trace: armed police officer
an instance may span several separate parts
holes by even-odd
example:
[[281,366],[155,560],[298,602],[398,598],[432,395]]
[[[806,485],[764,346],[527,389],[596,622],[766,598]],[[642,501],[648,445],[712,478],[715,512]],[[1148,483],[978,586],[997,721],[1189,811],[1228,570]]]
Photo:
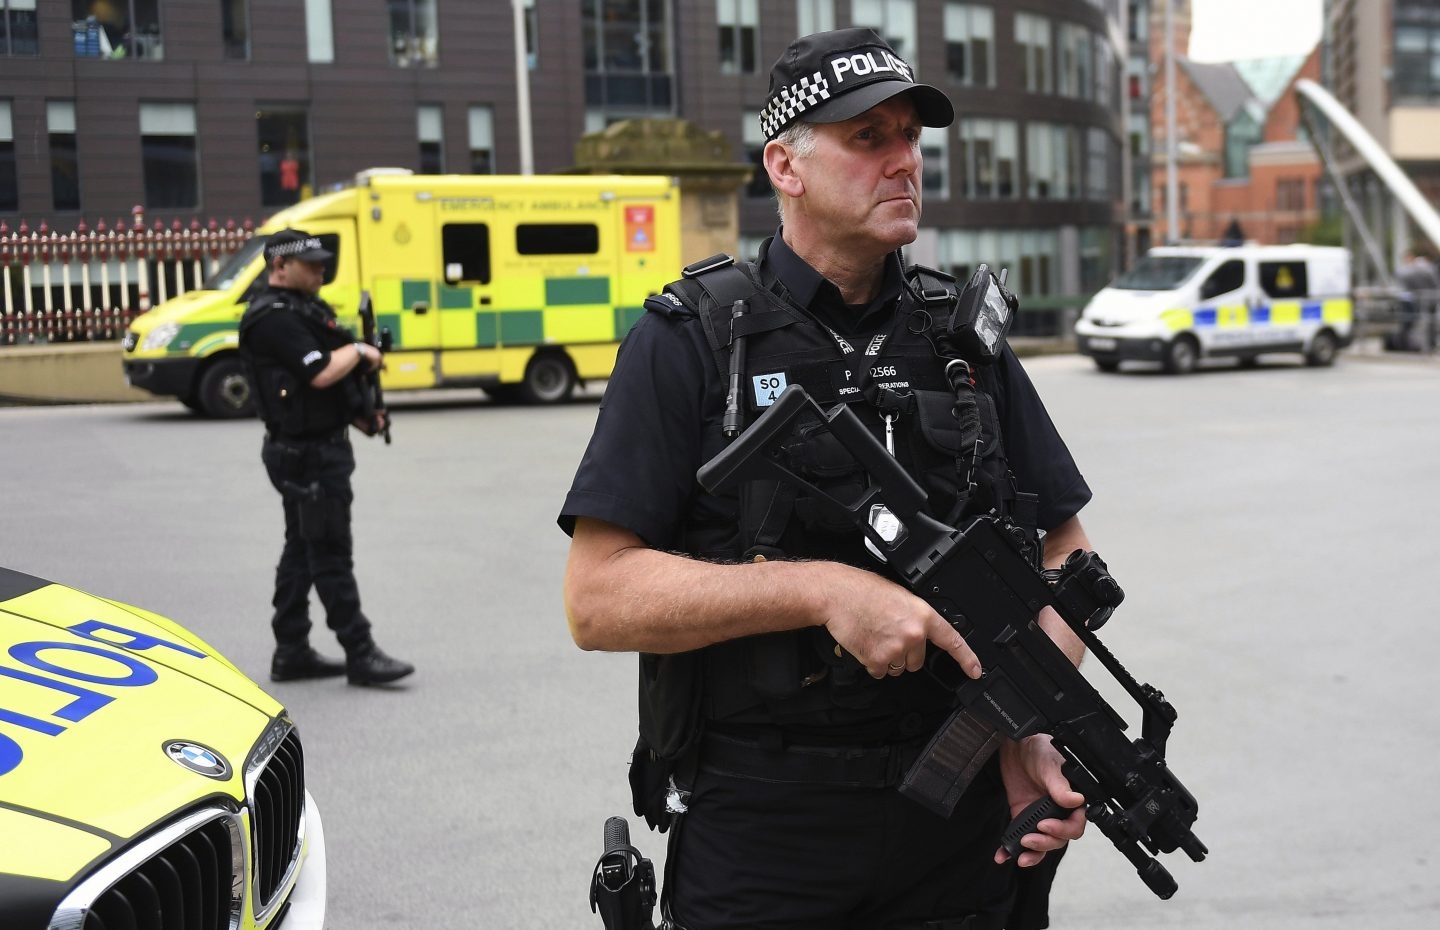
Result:
[[[355,460],[348,433],[351,424],[372,436],[383,427],[385,412],[366,405],[363,375],[381,368],[382,353],[340,325],[332,308],[317,295],[325,279],[325,265],[333,256],[318,239],[300,230],[286,229],[269,236],[264,247],[269,285],[252,299],[240,323],[240,349],[255,387],[259,412],[267,427],[261,454],[270,480],[282,496],[286,538],[276,573],[272,626],[277,643],[271,667],[271,680],[280,681],[345,675],[352,685],[388,684],[414,672],[413,665],[388,656],[375,645],[353,573],[351,517]],[[313,585],[324,607],[327,621],[345,652],[345,662],[328,659],[310,646],[309,592]]]
[[[844,29],[796,39],[775,64],[760,126],[767,141],[762,159],[778,198],[781,226],[752,263],[732,266],[724,256],[693,265],[657,298],[627,336],[559,523],[572,537],[563,593],[573,638],[584,649],[640,652],[640,738],[629,773],[637,812],[671,836],[661,909],[675,925],[691,930],[722,928],[1000,928],[1010,920],[1017,874],[999,839],[1011,817],[1046,793],[1073,814],[1041,822],[1023,838],[1017,865],[1027,869],[1083,833],[1083,800],[1061,775],[1059,755],[1044,735],[1003,745],[968,788],[951,818],[942,818],[897,793],[897,782],[954,706],[954,695],[923,673],[928,650],[943,650],[973,679],[982,673],[975,655],[951,625],[889,575],[851,523],[775,481],[751,481],[735,495],[708,495],[696,484],[696,469],[724,449],[737,412],[751,423],[786,385],[801,384],[823,407],[845,401],[929,493],[932,511],[941,518],[1013,507],[1044,533],[1043,558],[1051,567],[1088,542],[1076,515],[1091,494],[1016,357],[1008,349],[954,388],[944,373],[954,354],[943,337],[947,301],[910,278],[899,251],[916,238],[921,208],[921,128],[950,126],[954,109],[939,89],[916,82],[909,64],[869,29]],[[813,479],[837,487],[864,482],[818,431],[798,433],[788,450]],[[1057,615],[1040,623],[1075,662],[1082,647]],[[962,405],[983,430],[963,449],[955,418]]]

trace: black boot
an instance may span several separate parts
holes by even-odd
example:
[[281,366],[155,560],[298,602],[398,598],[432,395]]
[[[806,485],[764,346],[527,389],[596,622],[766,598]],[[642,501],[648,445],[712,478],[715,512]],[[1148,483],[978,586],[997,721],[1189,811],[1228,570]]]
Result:
[[345,668],[348,683],[354,685],[366,685],[390,683],[413,673],[415,668],[412,664],[395,659],[387,655],[371,642],[348,653]]
[[299,645],[281,645],[277,647],[273,656],[270,674],[271,681],[286,681],[319,678],[333,677],[346,673],[346,663],[324,657],[307,644]]

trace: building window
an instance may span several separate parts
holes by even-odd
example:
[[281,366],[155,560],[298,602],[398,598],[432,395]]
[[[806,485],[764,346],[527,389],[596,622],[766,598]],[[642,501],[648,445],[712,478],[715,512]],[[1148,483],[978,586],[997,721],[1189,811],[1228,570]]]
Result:
[[1017,13],[1015,20],[1016,41],[1019,46],[1025,91],[1033,93],[1053,93],[1053,82],[1051,61],[1052,49],[1052,26],[1049,19],[1029,13]]
[[468,110],[468,137],[470,156],[470,174],[493,174],[495,170],[493,132],[493,110],[487,106],[473,106]]
[[760,128],[758,111],[744,111],[742,115],[742,141],[747,161],[753,165],[753,171],[745,190],[745,197],[753,199],[770,198],[773,192],[763,161],[763,154],[766,141]]
[[673,79],[669,21],[670,4],[663,0],[582,0],[582,29],[587,105],[595,111],[587,115],[587,123],[604,125],[613,119],[629,116],[667,115],[671,112]]
[[47,105],[47,126],[51,172],[52,206],[56,211],[77,211],[81,208],[75,110],[73,101],[49,101]]
[[331,63],[334,59],[334,47],[332,13],[330,0],[304,0],[306,29],[307,58],[310,63]]
[[225,58],[247,60],[250,54],[248,0],[221,0],[222,36]]
[[1078,199],[1081,174],[1079,135],[1078,128],[1066,124],[1030,123],[1026,128],[1027,190],[1031,199]]
[[993,57],[994,37],[993,11],[989,7],[952,3],[945,7],[944,28],[948,73],[952,80],[964,85],[995,86]]
[[38,35],[36,9],[36,0],[0,0],[0,55],[9,56],[34,56],[38,54]]
[[438,105],[422,105],[417,108],[417,135],[419,146],[419,174],[441,174],[445,173],[443,126],[443,108]]
[[392,62],[402,67],[415,66],[435,66],[438,60],[437,23],[435,13],[435,0],[387,0],[389,10],[391,57]]
[[871,28],[885,40],[898,55],[916,69],[917,32],[914,0],[852,0],[851,14],[854,26]]
[[1114,236],[1113,230],[1108,227],[1089,227],[1080,229],[1080,243],[1079,266],[1081,290],[1088,293],[1104,287],[1112,277],[1112,260]]
[[1085,176],[1085,193],[1087,199],[1099,201],[1108,200],[1110,195],[1110,156],[1111,140],[1109,134],[1103,129],[1092,127],[1087,130],[1087,162]]
[[923,163],[922,184],[921,188],[924,195],[937,200],[946,200],[950,198],[949,185],[948,139],[944,129],[933,129],[922,133],[920,146]]
[[720,68],[722,74],[755,73],[758,49],[758,0],[716,0],[716,11]]
[[1138,47],[1147,42],[1149,33],[1148,24],[1148,12],[1151,0],[1128,0],[1128,39],[1132,47]]
[[1093,92],[1093,45],[1090,32],[1083,26],[1064,22],[1059,28],[1059,93],[1065,96],[1087,99]]
[[1118,109],[1118,102],[1115,98],[1116,77],[1115,72],[1116,57],[1107,37],[1097,34],[1094,38],[1095,53],[1094,62],[1094,101],[1109,109]]
[[535,8],[535,0],[524,0],[524,22],[527,69],[534,71],[538,65],[538,15]]
[[962,196],[969,198],[1011,198],[1017,196],[1016,182],[1017,170],[1017,127],[1015,121],[983,119],[965,119],[960,122],[957,161],[959,168],[959,188]]
[[158,0],[71,0],[75,53],[77,57],[111,59],[133,58],[159,60],[163,58],[163,47]]
[[1251,148],[1263,141],[1263,123],[1247,110],[1241,110],[1225,127],[1224,169],[1226,178],[1240,178],[1247,177],[1249,173],[1249,155]]
[[187,103],[141,103],[139,113],[145,196],[145,207],[155,209],[192,209],[198,206],[198,162],[195,106]]
[[803,36],[819,32],[834,30],[835,26],[834,0],[796,0],[797,35]]
[[291,108],[265,108],[256,113],[261,197],[263,206],[288,206],[311,194],[311,154],[308,139],[308,123],[306,110]]
[[1305,198],[1305,183],[1303,179],[1292,179],[1278,179],[1276,186],[1276,209],[1280,211],[1299,211],[1306,209]]
[[0,212],[15,212],[18,208],[18,184],[17,179],[11,101],[0,100]]
[[[961,280],[967,280],[981,262],[998,274],[1003,269],[1008,269],[1007,286],[1021,298],[1058,293],[1059,247],[1059,233],[1052,229],[941,229],[937,239],[937,266]],[[1027,312],[1017,319],[1017,324],[1036,315]]]

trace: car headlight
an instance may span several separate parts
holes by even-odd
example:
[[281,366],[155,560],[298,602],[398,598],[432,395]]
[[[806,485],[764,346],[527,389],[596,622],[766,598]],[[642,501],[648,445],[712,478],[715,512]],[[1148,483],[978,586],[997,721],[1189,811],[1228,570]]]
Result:
[[181,326],[178,322],[173,321],[160,324],[150,331],[143,340],[142,348],[146,350],[157,350],[166,348],[180,332]]

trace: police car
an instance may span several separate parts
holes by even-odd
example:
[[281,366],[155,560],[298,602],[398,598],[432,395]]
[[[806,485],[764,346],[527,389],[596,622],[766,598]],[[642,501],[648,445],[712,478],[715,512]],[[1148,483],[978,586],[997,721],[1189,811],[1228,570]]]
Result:
[[1350,290],[1350,257],[1346,248],[1300,245],[1221,247],[1173,246],[1152,249],[1136,267],[1094,295],[1075,325],[1078,352],[1091,357],[1102,371],[1116,371],[1123,360],[1159,361],[1167,372],[1191,372],[1204,357],[1231,357],[1249,365],[1263,354],[1298,353],[1311,366],[1330,366],[1339,350],[1353,342],[1353,308]]
[[7,930],[260,930],[320,930],[324,921],[325,871],[323,831],[318,810],[305,785],[303,752],[297,730],[282,706],[201,640],[164,617],[0,567],[0,928]]

